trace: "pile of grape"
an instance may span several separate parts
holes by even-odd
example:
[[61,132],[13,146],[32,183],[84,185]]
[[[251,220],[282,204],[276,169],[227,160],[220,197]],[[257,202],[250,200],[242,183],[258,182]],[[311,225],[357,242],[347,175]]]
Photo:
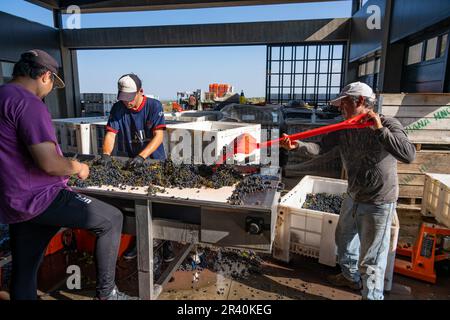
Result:
[[213,166],[197,165],[176,164],[169,160],[153,163],[145,163],[144,166],[137,168],[128,168],[126,164],[114,158],[109,166],[99,165],[95,160],[86,162],[90,168],[90,174],[87,180],[81,180],[76,177],[72,177],[68,184],[79,188],[84,188],[94,186],[112,186],[124,190],[127,186],[136,187],[148,187],[148,193],[153,194],[157,192],[164,192],[164,188],[200,188],[204,187],[217,189],[226,186],[231,186],[238,184],[232,195],[228,200],[228,204],[241,205],[243,198],[246,194],[264,190],[270,187],[270,182],[265,181],[260,175],[256,175],[245,176],[241,173],[235,170],[233,165],[220,165],[215,171]]
[[[245,177],[242,181],[241,180],[233,191],[232,195],[228,199],[228,203],[235,205],[241,205],[244,203],[244,199],[247,194],[263,191],[269,189],[282,189],[282,186],[280,184],[277,186],[273,186],[271,181],[269,177],[258,175],[252,175]],[[259,203],[253,203],[256,205]]]
[[339,194],[317,193],[310,193],[306,195],[306,199],[302,207],[302,208],[331,213],[338,214],[340,213],[342,202],[344,198],[344,194]]
[[221,165],[214,173],[213,168],[205,165],[176,165],[170,160],[163,161],[155,163],[145,163],[144,166],[137,168],[128,168],[125,163],[114,159],[110,166],[99,165],[94,161],[85,162],[90,166],[90,174],[87,180],[82,181],[73,176],[68,184],[81,188],[85,188],[91,186],[97,186],[108,185],[120,188],[125,188],[125,186],[142,187],[146,187],[153,185],[170,188],[199,188],[203,187],[214,188],[220,188],[224,186],[230,186],[236,183],[243,178],[241,174],[228,165]]
[[[262,268],[262,259],[256,252],[249,250],[226,248],[205,247],[203,248],[197,247],[196,254],[185,259],[178,269],[181,271],[196,271],[199,273],[207,269],[217,272],[228,278],[237,279],[245,279],[252,273],[260,273]],[[198,261],[195,261],[194,257],[198,258]]]

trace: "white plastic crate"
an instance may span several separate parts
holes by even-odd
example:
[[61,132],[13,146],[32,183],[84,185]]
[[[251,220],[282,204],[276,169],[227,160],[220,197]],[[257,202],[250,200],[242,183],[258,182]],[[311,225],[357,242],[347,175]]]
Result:
[[106,121],[106,117],[85,117],[81,118],[54,119],[53,124],[58,142],[63,152],[72,152],[82,154],[90,154],[92,153],[90,133],[90,124],[95,122]]
[[[91,142],[91,150],[93,155],[101,154],[102,152],[103,141],[104,139],[107,121],[103,121],[97,122],[91,124],[90,136]],[[164,114],[166,124],[170,124],[186,122],[187,118],[180,118],[181,113],[177,112],[168,113],[168,112]],[[116,154],[118,156],[128,156],[124,146],[117,138],[116,143],[118,144]]]
[[81,100],[87,103],[115,103],[117,100],[117,94],[99,93],[81,93],[81,97],[80,95]]
[[276,127],[280,129],[283,127],[284,123],[283,106],[279,105],[267,105],[263,106],[233,103],[225,106],[221,110],[223,117],[224,121],[229,121],[260,124],[264,127]]
[[211,111],[213,110],[207,111],[192,110],[189,110],[181,112],[181,118],[182,118],[186,117],[191,119],[200,118],[204,119],[200,121],[218,121],[222,119],[223,115],[221,111]]
[[422,215],[430,215],[435,217],[437,221],[450,228],[450,174],[444,174],[426,173],[425,176],[424,191],[422,203]]
[[334,237],[339,215],[335,214],[306,209],[301,208],[305,200],[308,193],[315,193],[324,192],[332,194],[341,194],[346,192],[347,188],[347,182],[343,180],[321,177],[305,176],[290,192],[283,197],[278,207],[278,217],[281,219],[274,246],[281,250],[276,254],[276,258],[288,262],[290,257],[289,252],[290,246],[297,252],[311,257],[318,258],[320,263],[332,266],[336,266],[336,247]]
[[192,117],[188,116],[184,116],[178,115],[180,116],[165,115],[165,120],[171,121],[184,122],[191,122],[204,121],[211,120],[206,117],[207,116]]
[[209,121],[216,121],[220,119],[222,115],[220,111],[182,111],[184,112],[169,113],[165,113],[164,112],[165,120],[181,122],[186,122]]
[[[341,194],[346,192],[347,188],[347,181],[344,180],[312,176],[305,176],[291,191],[282,198],[278,207],[277,228],[274,245],[274,249],[273,254],[275,258],[286,262],[290,262],[290,252],[318,259],[319,263],[335,267],[337,262],[337,248],[335,242],[335,232],[340,215],[307,209],[302,208],[304,202],[308,193],[318,193]],[[399,228],[399,221],[396,213],[392,221],[391,236],[388,260],[385,276],[385,291],[391,290],[396,247],[397,247]]]
[[[91,123],[91,146],[92,154],[97,155],[102,154],[103,142],[105,135],[106,131],[106,127],[107,121],[95,123]],[[122,156],[127,157],[128,155],[122,142],[116,137],[115,156]]]
[[[167,125],[166,133],[164,139],[164,146],[167,155],[176,154],[183,144],[183,134],[189,139],[187,143],[190,143],[190,151],[195,163],[205,163],[202,153],[211,151],[211,157],[217,159],[223,154],[224,150],[235,138],[244,134],[248,134],[254,137],[256,142],[260,143],[261,137],[261,126],[257,124],[237,123],[231,123],[215,121],[206,121],[202,122],[195,122],[175,124],[171,124]],[[260,162],[260,153],[258,148],[249,155],[250,163],[254,164]],[[236,155],[234,161],[243,162],[246,155]]]

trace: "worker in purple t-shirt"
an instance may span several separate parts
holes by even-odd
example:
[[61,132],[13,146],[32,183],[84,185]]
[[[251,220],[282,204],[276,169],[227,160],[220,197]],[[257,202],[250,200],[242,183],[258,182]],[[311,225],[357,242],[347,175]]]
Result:
[[97,237],[96,247],[97,279],[96,295],[99,300],[124,300],[133,299],[118,291],[115,285],[115,271],[123,220],[120,210],[96,199],[73,192],[67,185],[69,175],[77,175],[81,179],[86,179],[90,173],[87,165],[63,156],[57,142],[50,114],[42,100],[55,88],[63,88],[65,83],[57,76],[58,62],[43,50],[34,49],[22,54],[20,60],[14,65],[12,81],[0,87],[0,186],[0,223],[9,224],[12,261],[11,300],[37,299],[37,272],[48,244],[61,227],[87,229],[95,233]]

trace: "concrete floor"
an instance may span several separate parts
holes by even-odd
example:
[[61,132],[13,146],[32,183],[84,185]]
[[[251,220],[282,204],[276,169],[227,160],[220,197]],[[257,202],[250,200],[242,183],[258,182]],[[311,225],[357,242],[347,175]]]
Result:
[[[333,287],[327,283],[326,276],[339,273],[339,267],[333,268],[319,264],[315,259],[293,255],[292,261],[288,264],[273,260],[270,256],[262,256],[263,262],[259,273],[251,274],[248,278],[236,280],[226,275],[206,269],[201,272],[197,282],[193,282],[193,271],[176,271],[172,280],[165,287],[159,298],[163,300],[238,300],[242,299],[275,300],[307,300],[311,299],[354,300],[362,299],[359,292]],[[58,253],[46,258],[40,270],[39,277],[40,300],[78,300],[93,299],[95,292],[95,269],[92,256],[88,255],[66,255]],[[449,261],[447,261],[445,272],[438,273],[438,282],[434,285],[395,274],[392,290],[384,296],[386,300],[412,300],[416,299],[445,300],[450,300],[450,289]],[[129,294],[137,296],[138,292],[138,283],[136,265],[136,260],[128,261],[120,259],[117,264],[116,280],[119,288]],[[413,244],[422,218],[417,208],[405,207],[398,211],[400,222],[400,239]],[[66,281],[65,265],[80,264],[83,275],[82,280],[82,290],[76,291],[67,290]],[[297,183],[298,179],[283,179],[288,190]],[[8,298],[8,294],[0,289],[0,300]]]
[[[176,271],[172,281],[167,284],[159,298],[161,300],[308,300],[312,299],[351,300],[361,300],[359,292],[333,287],[326,282],[326,276],[339,272],[339,267],[334,268],[322,265],[313,259],[294,255],[293,260],[288,264],[280,263],[267,256],[263,257],[260,274],[252,274],[246,279],[234,280],[222,274],[206,269],[201,272],[198,282],[192,283],[193,271]],[[82,278],[82,290],[74,291],[68,290],[65,284],[64,270],[57,270],[54,266],[65,258],[56,254],[50,259],[46,259],[41,269],[40,276],[40,300],[91,300],[94,296],[95,280],[95,269],[91,257],[85,257],[81,268],[84,274]],[[385,300],[412,300],[416,299],[445,300],[450,300],[450,278],[448,274],[439,276],[436,286],[395,274],[392,291],[385,296]],[[120,289],[131,295],[138,295],[138,284],[136,268],[136,260],[128,261],[122,259],[118,261],[116,279]],[[0,299],[7,299],[7,293],[0,293]],[[60,281],[55,281],[55,276],[59,277]]]

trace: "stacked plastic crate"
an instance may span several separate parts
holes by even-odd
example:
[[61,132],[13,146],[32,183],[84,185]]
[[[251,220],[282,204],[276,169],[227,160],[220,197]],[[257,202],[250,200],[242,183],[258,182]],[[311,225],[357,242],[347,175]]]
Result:
[[84,111],[85,116],[108,116],[114,103],[117,101],[117,94],[97,93],[82,93],[81,96],[82,104]]
[[[233,146],[234,139],[245,134],[252,135],[259,144],[261,136],[261,125],[257,124],[237,123],[231,123],[216,121],[205,121],[203,122],[194,122],[174,124],[167,125],[166,133],[164,137],[164,146],[167,155],[171,155],[173,159],[176,158],[183,158],[183,161],[193,161],[197,164],[202,163],[211,164],[220,158],[223,154],[227,153],[227,146]],[[259,164],[260,160],[260,154],[259,149],[251,153],[248,158],[243,154],[234,156],[234,160],[241,163]]]
[[84,117],[81,118],[54,119],[53,122],[58,142],[63,152],[70,152],[82,154],[92,154],[93,152],[91,145],[91,123],[106,122],[107,118],[105,117]]

